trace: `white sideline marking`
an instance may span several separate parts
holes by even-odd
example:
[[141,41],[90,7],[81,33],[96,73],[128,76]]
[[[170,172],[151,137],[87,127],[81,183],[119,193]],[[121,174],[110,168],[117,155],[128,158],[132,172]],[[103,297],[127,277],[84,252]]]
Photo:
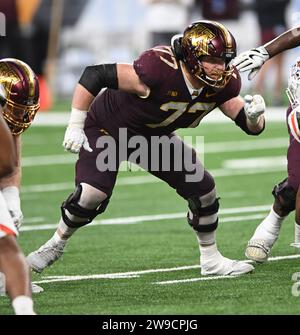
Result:
[[[52,276],[42,277],[46,279],[32,282],[35,284],[39,284],[57,282],[79,281],[81,280],[104,279],[113,279],[136,278],[142,275],[147,274],[178,271],[194,269],[200,269],[200,265],[192,265],[190,266],[185,266],[169,268],[144,270],[138,271],[128,272],[101,274],[90,275],[78,276],[80,275],[72,276]],[[230,279],[235,278],[240,276],[209,276],[211,277],[189,278],[191,279],[175,280],[169,281],[153,282],[153,284],[157,284],[161,285],[170,284],[190,282],[223,279]],[[275,261],[289,259],[295,259],[300,258],[300,255],[289,255],[285,256],[272,257],[268,261]],[[246,261],[244,262],[250,263],[250,261]]]
[[[162,220],[181,219],[186,217],[186,212],[180,212],[176,213],[168,213],[164,214],[148,215],[127,217],[123,217],[110,219],[96,220],[92,223],[88,225],[84,226],[85,228],[93,226],[103,225],[126,224],[134,224],[144,222],[158,221]],[[233,208],[221,209],[219,212],[220,215],[233,214],[238,214],[252,212],[264,212],[270,209],[272,205],[263,205],[261,206],[254,206],[247,207]],[[254,215],[242,216],[236,216],[232,217],[222,218],[222,222],[229,222],[251,220],[259,219],[264,217],[266,215],[258,214],[252,214]],[[34,231],[52,229],[57,227],[57,223],[52,223],[50,224],[21,226],[21,231]]]
[[[163,285],[174,284],[190,282],[203,281],[211,280],[224,279],[231,279],[236,278],[241,276],[209,276],[211,277],[206,277],[194,278],[178,280],[163,281],[153,282],[153,284]],[[268,261],[277,261],[289,259],[295,259],[300,258],[300,255],[289,255],[285,256],[281,256],[273,257],[268,258]],[[255,262],[248,260],[247,260],[243,262],[250,263],[255,263]]]

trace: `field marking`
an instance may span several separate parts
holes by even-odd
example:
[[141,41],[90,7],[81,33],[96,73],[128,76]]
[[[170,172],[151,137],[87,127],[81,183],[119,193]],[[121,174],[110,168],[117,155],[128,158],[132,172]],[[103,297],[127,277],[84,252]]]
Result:
[[[199,265],[192,265],[190,266],[184,266],[168,268],[153,269],[137,271],[126,272],[116,273],[112,273],[89,275],[80,275],[68,276],[64,275],[60,276],[50,276],[42,277],[46,279],[44,279],[32,282],[35,284],[59,282],[79,281],[83,280],[104,279],[116,279],[137,278],[145,274],[159,273],[180,271],[187,270],[195,269],[199,269],[202,267]],[[211,276],[207,277],[203,277],[186,279],[178,280],[166,281],[154,282],[151,284],[157,284],[162,285],[182,283],[200,281],[214,280],[223,279],[230,279],[239,277],[241,276]],[[291,259],[296,259],[300,258],[300,255],[289,255],[285,256],[271,257],[270,256],[269,261],[277,261]],[[245,260],[246,263],[251,263],[251,261]]]
[[[179,219],[186,218],[186,212],[180,212],[176,213],[170,213],[150,215],[123,217],[108,219],[96,220],[92,223],[88,225],[84,226],[84,228],[102,225],[134,224],[145,222],[149,222],[165,220]],[[271,209],[271,204],[269,205],[254,206],[233,208],[222,209],[219,211],[219,215],[238,214],[253,212],[265,212]],[[219,221],[224,222],[230,222],[251,220],[260,219],[266,216],[262,214],[252,214],[245,216],[236,216],[223,218]],[[57,227],[58,223],[49,223],[51,224],[33,225],[29,225],[21,226],[20,231],[37,231],[41,230],[54,229]]]
[[257,168],[257,167],[261,168],[278,167],[282,167],[287,168],[287,157],[285,156],[269,156],[265,157],[255,157],[240,159],[234,159],[224,160],[222,166],[227,169],[240,169],[244,167],[251,168]]
[[[204,154],[208,154],[228,152],[239,152],[263,150],[272,149],[283,148],[288,147],[288,137],[264,139],[255,140],[233,141],[220,142],[204,143],[204,153],[203,150],[203,146],[195,147],[198,153]],[[38,166],[59,165],[63,165],[74,164],[78,158],[78,156],[70,153],[66,153],[62,154],[47,155],[35,156],[23,156],[21,165],[25,168],[26,167]],[[191,142],[190,145],[194,145]]]
[[205,148],[204,154],[220,153],[227,152],[234,152],[263,150],[270,149],[287,148],[289,143],[288,137],[281,137],[277,138],[267,139],[254,140],[232,141],[219,142],[205,143],[204,141],[204,150]]
[[[260,167],[252,168],[228,169],[214,169],[208,170],[215,178],[224,177],[240,176],[257,174],[274,173],[286,171],[286,166],[284,165],[275,166],[269,166],[268,168]],[[74,182],[62,182],[64,183],[42,184],[30,185],[26,186],[22,186],[21,191],[22,194],[31,193],[37,193],[52,192],[72,190],[75,188]],[[150,175],[143,175],[127,177],[121,177],[117,179],[116,186],[122,186],[137,185],[157,183],[163,183],[163,181],[149,174]]]
[[[181,279],[177,280],[163,281],[153,282],[153,284],[164,285],[175,284],[191,282],[204,281],[210,280],[225,279],[231,279],[240,277],[240,275],[237,275],[233,276],[217,276],[203,277],[197,278]],[[292,255],[282,256],[272,257],[268,258],[268,261],[277,261],[291,259],[296,259],[300,258],[300,254],[296,255]],[[248,263],[255,263],[254,261],[246,260],[243,262]]]
[[[70,116],[70,111],[56,111],[54,110],[50,112],[38,113],[37,114],[34,121],[31,127],[35,127],[46,126],[47,128],[51,126],[62,126],[67,127]],[[232,124],[232,120],[227,117],[217,108],[215,110],[208,114],[205,118],[203,122],[205,124],[213,123],[214,124]],[[277,107],[268,107],[268,112],[265,116],[267,122],[280,122],[285,123],[285,112],[286,108],[281,106]]]

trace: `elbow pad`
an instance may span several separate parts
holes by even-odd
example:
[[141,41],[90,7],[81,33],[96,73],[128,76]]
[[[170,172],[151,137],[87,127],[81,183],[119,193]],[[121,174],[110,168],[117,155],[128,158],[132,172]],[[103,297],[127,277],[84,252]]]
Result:
[[235,124],[240,127],[243,131],[249,135],[253,135],[255,136],[260,134],[264,131],[265,127],[265,121],[263,127],[259,132],[254,132],[249,129],[247,123],[247,118],[245,113],[244,108],[242,108],[237,116],[234,121],[235,121]]
[[101,89],[106,88],[118,89],[117,66],[115,62],[114,64],[105,64],[90,66],[86,67],[79,81],[79,83],[89,91],[93,96],[97,96]]

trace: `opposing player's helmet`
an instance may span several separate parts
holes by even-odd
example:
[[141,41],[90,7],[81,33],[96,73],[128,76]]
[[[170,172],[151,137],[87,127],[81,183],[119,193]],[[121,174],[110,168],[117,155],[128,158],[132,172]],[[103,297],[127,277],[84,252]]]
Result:
[[300,105],[300,58],[294,62],[294,63],[291,68],[290,75],[288,81],[288,86],[286,90],[286,93],[293,109]]
[[[178,34],[172,41],[172,45],[176,56],[184,62],[190,72],[207,85],[217,88],[221,88],[225,86],[230,79],[234,69],[229,63],[236,55],[236,43],[234,37],[226,27],[219,23],[214,21],[198,21],[188,26],[181,37]],[[211,78],[206,75],[201,63],[203,56],[208,56],[222,58],[225,62],[225,70],[218,73],[218,77],[216,80]]]
[[3,109],[3,116],[7,123],[13,135],[18,135],[25,131],[31,124],[39,108],[39,85],[37,77],[30,67],[25,63],[19,60],[11,58],[0,59],[0,79],[1,93],[0,98],[5,106]]
[[286,90],[287,95],[291,104],[292,109],[293,109],[288,118],[288,123],[291,133],[296,140],[300,143],[300,58],[298,58],[292,66],[290,74],[288,81],[288,86]]

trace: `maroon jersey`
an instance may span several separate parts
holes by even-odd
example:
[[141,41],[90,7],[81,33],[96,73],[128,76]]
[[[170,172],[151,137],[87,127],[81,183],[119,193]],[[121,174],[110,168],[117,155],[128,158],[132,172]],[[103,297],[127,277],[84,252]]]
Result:
[[292,110],[291,106],[289,106],[286,113],[286,121],[290,139],[289,146],[287,152],[287,160],[288,164],[287,168],[288,172],[288,184],[297,192],[300,185],[300,144],[296,141],[291,133],[288,123],[288,117]]
[[177,129],[181,128],[196,127],[205,115],[228,100],[238,95],[240,91],[241,81],[238,73],[236,69],[226,87],[221,90],[216,91],[209,86],[205,86],[197,98],[192,99],[183,75],[180,64],[176,60],[170,46],[159,46],[144,52],[133,64],[135,71],[140,78],[150,89],[150,95],[146,98],[142,98],[136,95],[119,90],[108,89],[102,94],[97,96],[92,105],[88,120],[92,120],[114,137],[118,132],[118,128],[124,127],[133,134],[154,135],[158,135],[169,134]]

